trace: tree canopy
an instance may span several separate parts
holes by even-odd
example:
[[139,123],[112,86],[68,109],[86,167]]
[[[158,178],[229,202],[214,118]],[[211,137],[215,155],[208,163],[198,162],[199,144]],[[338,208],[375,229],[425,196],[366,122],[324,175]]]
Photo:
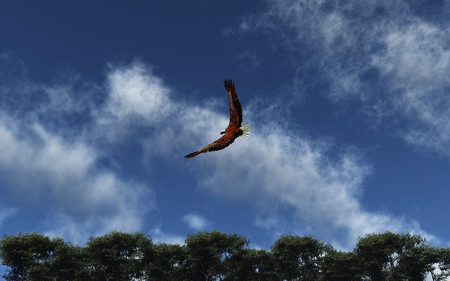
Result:
[[370,234],[358,239],[355,250],[346,252],[336,250],[330,245],[309,236],[282,235],[274,242],[269,250],[249,248],[249,239],[237,234],[228,234],[215,231],[187,235],[184,245],[159,243],[154,244],[149,236],[139,233],[126,233],[113,231],[102,236],[89,239],[84,246],[73,245],[58,238],[51,238],[37,233],[23,233],[16,235],[4,235],[0,241],[0,260],[9,270],[2,276],[7,280],[157,280],[177,281],[248,280],[307,280],[348,281],[363,280],[404,281],[424,280],[427,274],[435,281],[449,280],[450,272],[450,251],[448,247],[444,248],[431,247],[419,235],[390,233]]

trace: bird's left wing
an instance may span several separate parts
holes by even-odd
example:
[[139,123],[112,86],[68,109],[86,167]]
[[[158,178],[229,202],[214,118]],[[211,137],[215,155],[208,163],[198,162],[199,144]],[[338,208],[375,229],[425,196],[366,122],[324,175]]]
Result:
[[195,152],[189,154],[184,157],[186,158],[190,158],[195,156],[199,154],[211,151],[217,151],[225,148],[231,144],[232,143],[233,143],[237,136],[229,134],[225,134],[220,138],[201,149]]

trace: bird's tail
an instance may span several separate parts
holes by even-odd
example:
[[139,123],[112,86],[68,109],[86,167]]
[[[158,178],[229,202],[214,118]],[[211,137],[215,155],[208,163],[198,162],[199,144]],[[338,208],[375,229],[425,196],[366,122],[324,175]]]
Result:
[[201,153],[200,151],[196,151],[196,152],[191,153],[185,156],[185,158],[191,158]]
[[241,135],[238,137],[242,139],[242,140],[246,140],[248,136],[249,136],[251,131],[251,127],[249,123],[248,123],[244,125],[239,128],[243,131],[242,135]]

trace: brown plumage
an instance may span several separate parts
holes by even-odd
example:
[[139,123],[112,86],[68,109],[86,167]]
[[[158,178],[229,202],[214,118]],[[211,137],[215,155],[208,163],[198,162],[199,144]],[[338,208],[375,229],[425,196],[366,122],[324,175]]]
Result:
[[230,145],[237,137],[241,137],[244,139],[249,135],[250,129],[250,125],[248,124],[241,126],[242,122],[242,110],[241,105],[238,98],[235,90],[234,83],[230,80],[225,80],[224,83],[225,89],[227,90],[229,98],[230,120],[228,125],[223,136],[217,140],[201,149],[185,156],[185,158],[190,158],[202,153],[211,151],[215,151],[223,149]]

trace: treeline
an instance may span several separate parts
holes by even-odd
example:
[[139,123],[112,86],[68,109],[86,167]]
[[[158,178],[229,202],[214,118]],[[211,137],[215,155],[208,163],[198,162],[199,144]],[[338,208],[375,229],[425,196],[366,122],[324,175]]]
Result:
[[3,277],[7,280],[96,280],[158,280],[196,281],[203,280],[313,280],[339,281],[368,280],[398,281],[405,280],[424,280],[427,273],[430,273],[433,280],[447,280],[450,275],[450,248],[437,248],[429,246],[424,239],[416,235],[387,233],[366,235],[358,240],[355,249],[349,252],[337,251],[331,246],[309,236],[304,237],[285,235],[280,236],[272,245],[270,251],[248,248],[249,242],[244,236],[213,231],[188,235],[184,245],[159,243],[153,244],[151,238],[140,233],[111,232],[103,236],[92,238],[83,246],[76,246],[57,238],[52,238],[36,233],[25,233],[13,236],[4,235],[0,241],[0,256],[2,264],[9,268]]

